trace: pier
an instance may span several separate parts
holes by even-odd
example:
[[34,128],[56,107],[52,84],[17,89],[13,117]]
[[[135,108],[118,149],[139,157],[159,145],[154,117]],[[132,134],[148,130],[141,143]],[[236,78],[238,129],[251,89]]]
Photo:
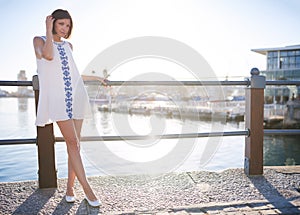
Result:
[[[103,202],[103,206],[97,209],[88,207],[87,203],[83,199],[83,194],[78,184],[75,189],[79,200],[73,204],[67,204],[64,199],[65,191],[65,179],[57,179],[55,164],[54,142],[64,142],[63,138],[53,136],[53,124],[42,127],[37,127],[37,138],[0,140],[0,145],[21,144],[37,144],[39,170],[38,181],[7,183],[1,183],[0,206],[0,213],[9,214],[142,214],[213,214],[225,212],[229,214],[242,213],[247,214],[252,212],[281,214],[300,214],[299,171],[298,167],[282,169],[278,167],[272,168],[263,167],[263,136],[283,134],[300,135],[300,129],[272,130],[264,128],[264,89],[266,85],[283,85],[282,81],[267,82],[257,69],[252,69],[251,74],[251,80],[236,82],[225,81],[191,82],[182,82],[182,84],[190,86],[197,85],[240,85],[246,87],[245,113],[246,129],[242,131],[215,131],[208,133],[175,134],[159,136],[153,138],[197,138],[213,136],[227,136],[236,135],[245,136],[245,154],[244,169],[231,169],[220,173],[210,172],[166,173],[156,177],[152,175],[113,176],[93,177],[89,178],[91,185],[95,189],[97,194]],[[38,103],[38,84],[36,75],[32,81],[10,82],[0,81],[1,86],[32,86],[35,92],[36,104]],[[144,136],[118,136],[98,137],[83,137],[81,141],[99,141],[100,139],[105,141],[131,139],[144,139],[150,137]],[[127,85],[172,85],[172,82],[126,82]],[[120,85],[124,82],[108,82],[109,85]],[[292,82],[286,81],[285,84],[299,84],[296,80]]]

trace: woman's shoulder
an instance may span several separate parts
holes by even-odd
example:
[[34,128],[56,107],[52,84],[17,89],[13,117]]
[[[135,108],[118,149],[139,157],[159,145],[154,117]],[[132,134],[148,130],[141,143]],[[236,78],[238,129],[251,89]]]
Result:
[[35,36],[34,39],[46,41],[46,36]]
[[36,43],[44,43],[46,39],[46,37],[44,36],[36,36],[33,38],[33,42]]

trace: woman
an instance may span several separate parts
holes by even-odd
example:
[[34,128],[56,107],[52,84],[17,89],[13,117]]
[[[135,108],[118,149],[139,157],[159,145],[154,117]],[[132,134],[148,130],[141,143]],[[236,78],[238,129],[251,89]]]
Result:
[[[83,119],[89,108],[88,96],[84,87],[83,81],[74,62],[72,55],[72,45],[61,38],[66,39],[70,37],[72,31],[73,25],[72,19],[67,10],[57,9],[50,15],[46,17],[46,37],[35,37],[33,41],[37,62],[37,66],[40,88],[39,102],[38,106],[36,122],[36,126],[44,126],[49,123],[56,122],[64,138],[67,145],[68,159],[68,178],[66,196],[66,202],[75,202],[75,194],[73,189],[75,177],[77,177],[84,191],[86,199],[90,205],[95,207],[100,206],[101,202],[96,197],[87,180],[80,153],[80,144],[79,142]],[[105,83],[100,77],[99,80]],[[91,79],[90,76],[85,78]]]

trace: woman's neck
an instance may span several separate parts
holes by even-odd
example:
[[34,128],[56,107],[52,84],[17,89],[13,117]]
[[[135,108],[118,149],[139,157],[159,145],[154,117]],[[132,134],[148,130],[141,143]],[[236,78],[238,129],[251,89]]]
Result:
[[53,41],[58,42],[62,42],[61,37],[60,37],[57,35],[53,35]]

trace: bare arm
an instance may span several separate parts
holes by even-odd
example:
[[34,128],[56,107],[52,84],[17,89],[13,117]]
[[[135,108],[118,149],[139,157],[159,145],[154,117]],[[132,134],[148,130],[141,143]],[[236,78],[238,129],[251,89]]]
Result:
[[47,16],[46,21],[46,41],[39,37],[35,37],[33,40],[34,48],[36,56],[39,59],[43,58],[47,60],[52,60],[53,58],[53,46],[52,39],[53,41],[53,36],[52,31],[54,18],[53,20],[52,16]]

